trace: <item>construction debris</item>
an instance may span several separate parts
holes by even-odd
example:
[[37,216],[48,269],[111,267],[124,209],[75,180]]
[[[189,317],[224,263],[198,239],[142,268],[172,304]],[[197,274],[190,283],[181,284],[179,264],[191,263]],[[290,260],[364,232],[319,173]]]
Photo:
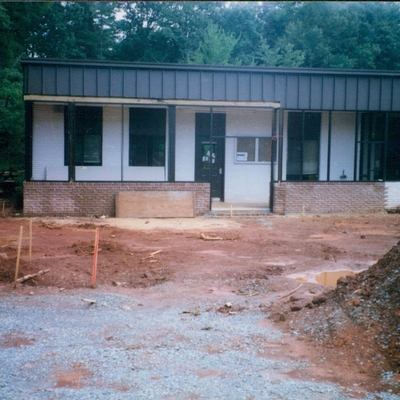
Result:
[[50,269],[45,269],[47,270],[42,270],[37,273],[29,275],[27,275],[23,277],[16,280],[17,283],[22,283],[30,279],[32,279],[44,274],[50,271]]

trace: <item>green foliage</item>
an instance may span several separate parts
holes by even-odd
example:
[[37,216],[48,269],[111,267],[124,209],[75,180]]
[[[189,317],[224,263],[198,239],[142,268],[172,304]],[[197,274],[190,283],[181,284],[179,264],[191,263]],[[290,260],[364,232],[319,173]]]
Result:
[[14,168],[21,169],[24,164],[23,154],[24,156],[24,110],[22,96],[22,74],[18,70],[11,68],[3,68],[1,72],[0,101],[0,170],[9,168],[11,164]]
[[94,2],[22,2],[0,2],[0,168],[8,167],[10,162],[19,166],[23,166],[23,142],[24,126],[20,58],[25,56],[70,59],[114,60],[146,62],[252,65],[279,67],[347,68],[358,69],[400,69],[400,3],[392,2],[199,2],[182,1]]
[[233,61],[232,58],[232,53],[240,38],[236,38],[231,34],[226,34],[223,29],[216,24],[210,23],[207,29],[203,39],[199,46],[188,58],[188,63],[203,64],[215,64],[219,65],[238,64],[239,60]]

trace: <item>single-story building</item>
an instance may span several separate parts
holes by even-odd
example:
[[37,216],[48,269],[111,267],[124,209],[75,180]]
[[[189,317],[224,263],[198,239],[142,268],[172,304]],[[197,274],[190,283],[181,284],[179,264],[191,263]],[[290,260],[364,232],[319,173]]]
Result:
[[24,183],[24,215],[115,216],[196,216],[206,214],[217,204],[263,207],[277,214],[303,213],[374,212],[400,207],[400,72],[322,69],[278,68],[84,61],[28,58],[23,60],[26,134],[26,179]]

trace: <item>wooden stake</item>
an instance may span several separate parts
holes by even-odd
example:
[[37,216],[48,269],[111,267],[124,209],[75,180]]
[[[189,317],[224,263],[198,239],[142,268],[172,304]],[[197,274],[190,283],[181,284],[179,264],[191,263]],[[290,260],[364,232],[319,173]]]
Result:
[[302,284],[300,284],[297,288],[290,292],[278,298],[279,300],[284,298],[292,294],[302,287],[303,286],[303,282]]
[[18,246],[17,257],[15,274],[14,285],[14,289],[16,288],[18,275],[19,269],[20,257],[22,241],[23,231],[23,226],[21,226],[20,229],[19,241]]
[[99,237],[99,228],[96,228],[95,233],[94,256],[93,254],[92,276],[92,288],[95,288],[96,284],[97,266],[98,247]]
[[29,260],[32,261],[32,220],[30,220],[29,227]]
[[2,205],[2,216],[5,217],[5,202],[3,202]]

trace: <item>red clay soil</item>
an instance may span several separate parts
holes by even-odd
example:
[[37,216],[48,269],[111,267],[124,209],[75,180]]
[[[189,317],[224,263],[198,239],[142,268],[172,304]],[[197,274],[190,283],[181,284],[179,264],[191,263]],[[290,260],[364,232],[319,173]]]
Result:
[[[71,293],[90,287],[95,227],[100,228],[97,281],[97,290],[119,292],[127,294],[140,290],[150,301],[155,292],[145,292],[152,286],[170,284],[173,290],[160,290],[159,296],[166,302],[184,302],[185,296],[234,296],[248,297],[248,308],[270,317],[272,324],[293,334],[295,342],[286,349],[293,357],[312,361],[311,367],[297,372],[297,378],[314,378],[335,382],[348,387],[359,386],[366,390],[390,389],[394,393],[400,393],[400,256],[397,244],[400,237],[400,214],[380,214],[351,216],[270,217],[259,219],[126,220],[104,219],[33,219],[32,261],[29,261],[29,219],[0,218],[0,296],[36,294],[64,291]],[[315,279],[318,272],[344,269],[361,273],[340,280],[336,289],[318,284]],[[24,230],[18,279],[48,269],[47,273],[30,279],[13,289],[20,225]],[[218,312],[241,312],[244,308],[227,307],[222,302]],[[386,382],[382,382],[382,373],[387,377]]]

